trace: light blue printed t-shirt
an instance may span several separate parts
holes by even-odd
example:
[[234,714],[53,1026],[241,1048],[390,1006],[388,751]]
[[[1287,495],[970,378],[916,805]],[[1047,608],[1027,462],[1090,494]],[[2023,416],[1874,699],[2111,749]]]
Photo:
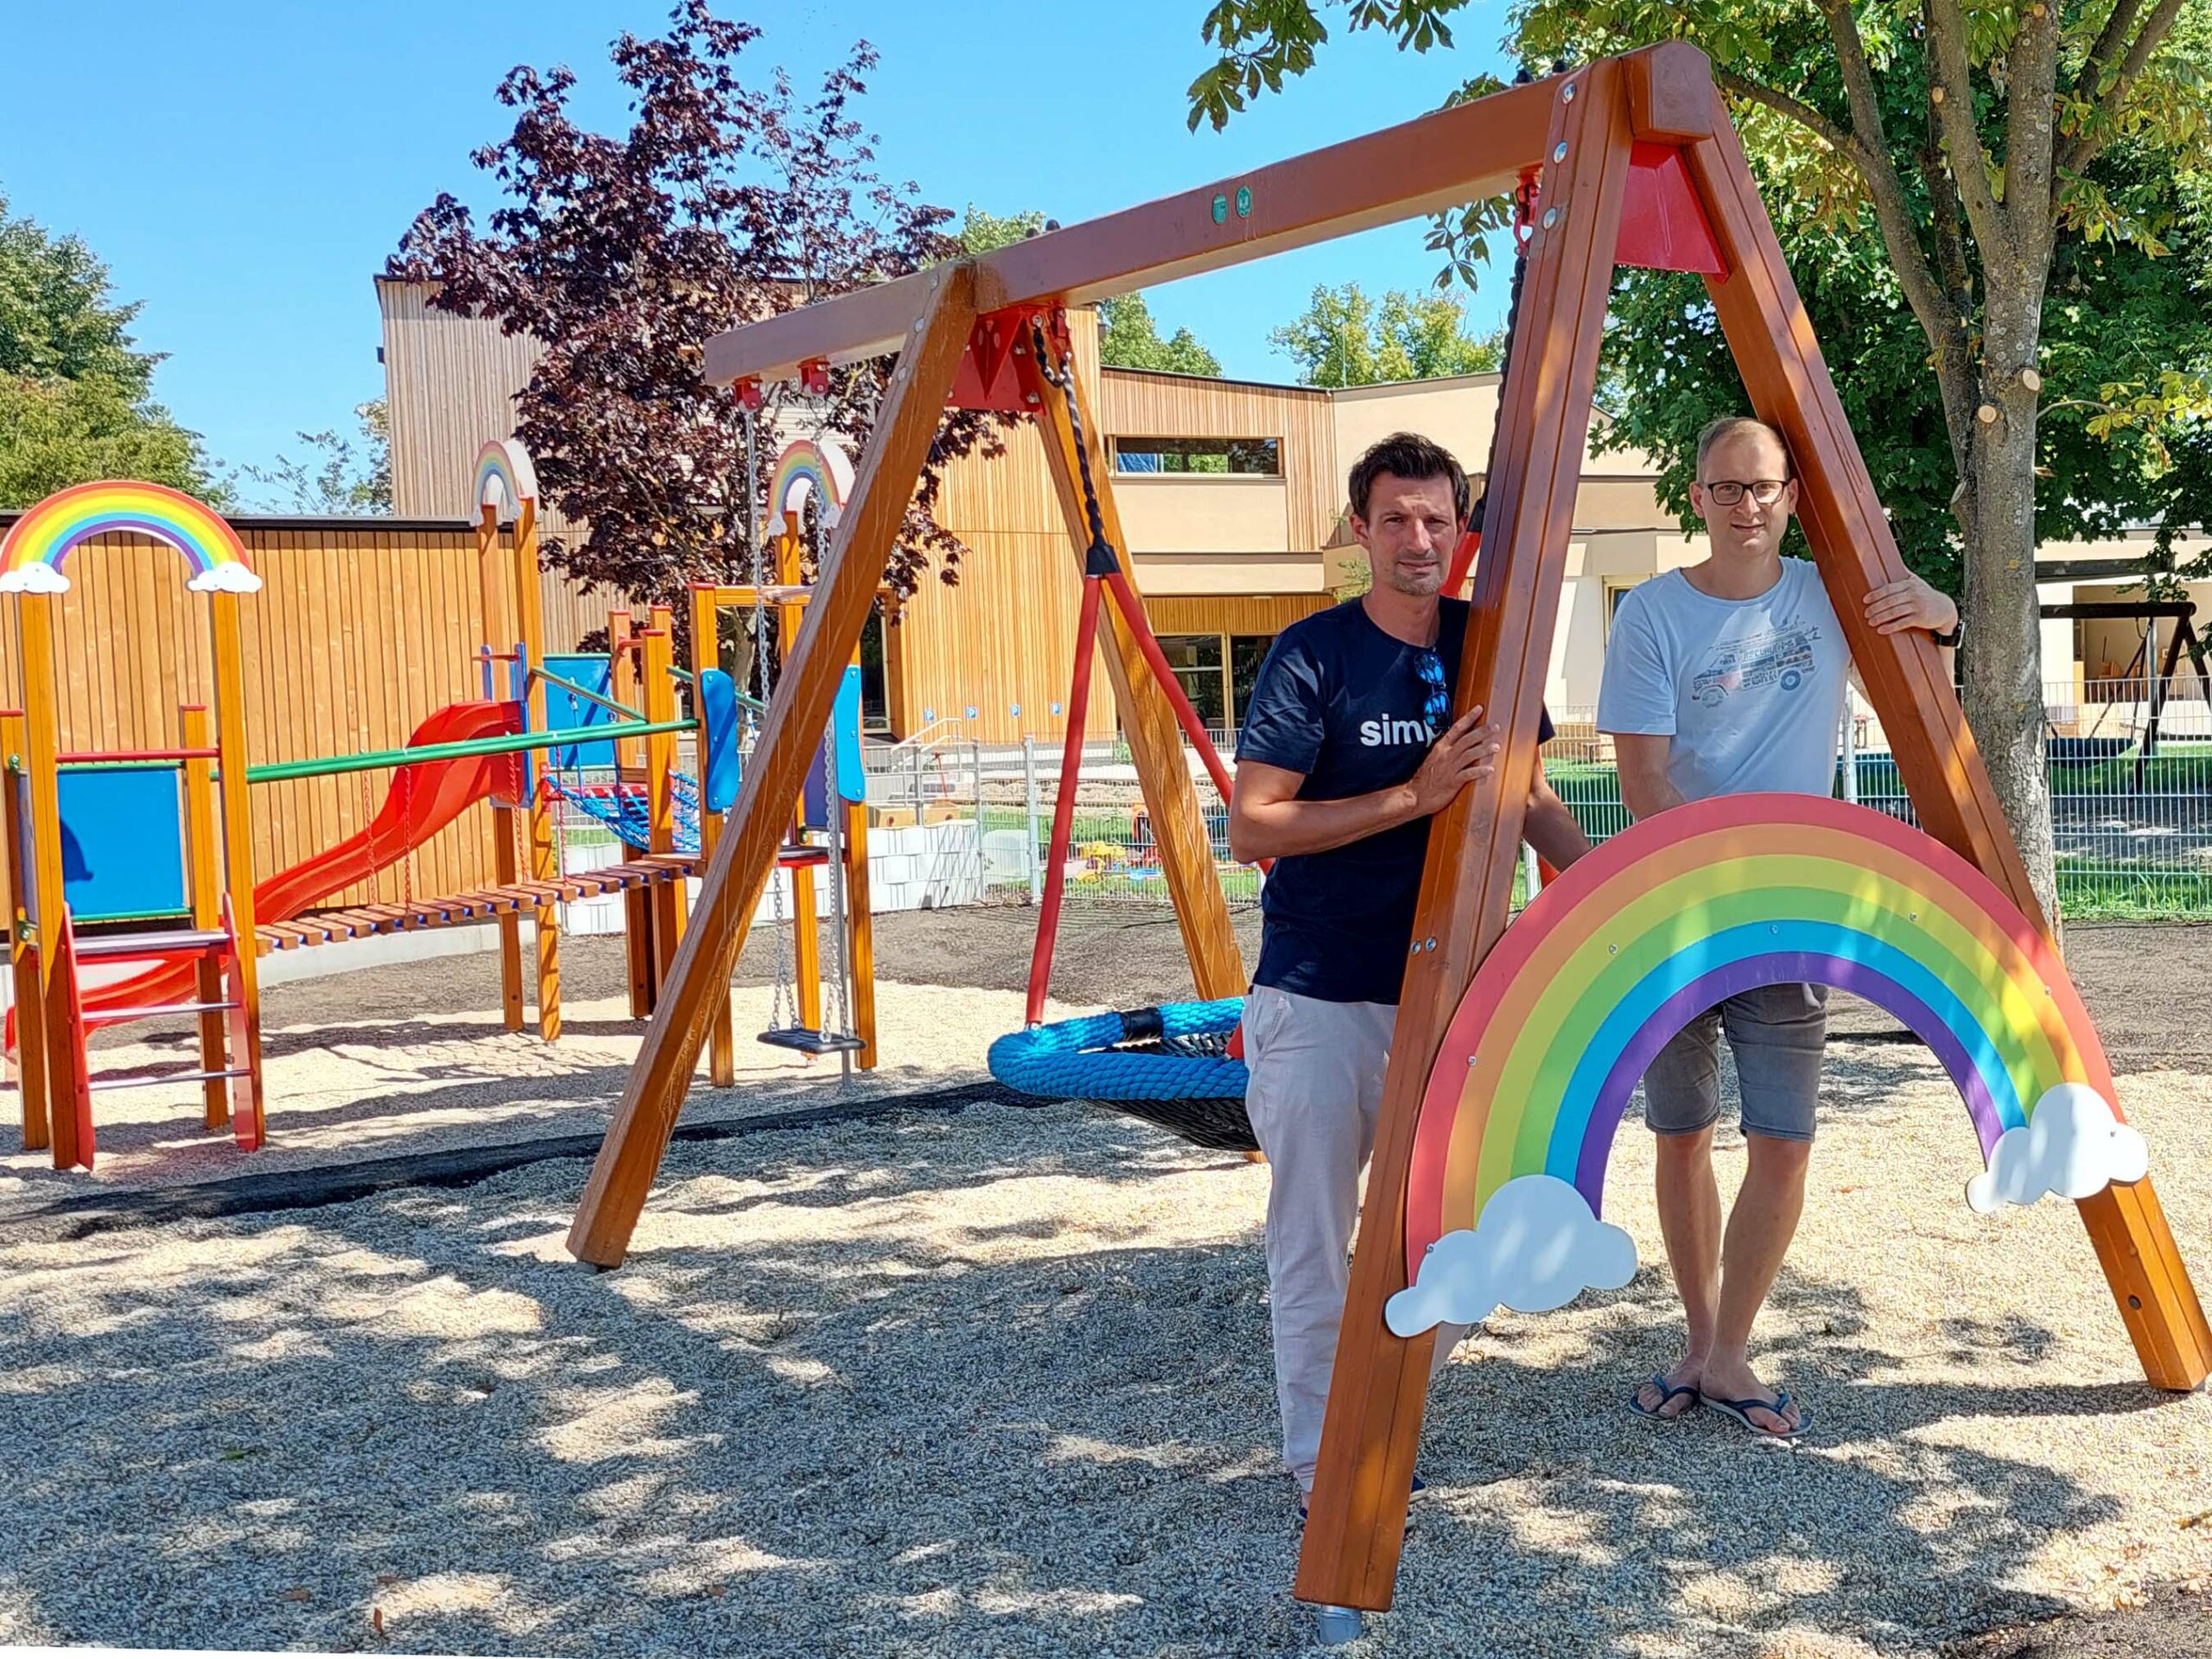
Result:
[[1605,734],[1670,735],[1668,778],[1686,800],[1765,791],[1831,795],[1849,661],[1847,645],[1818,571],[1810,561],[1786,556],[1780,579],[1766,593],[1745,601],[1719,600],[1700,592],[1678,569],[1634,587],[1620,601],[1607,651],[1596,724]]

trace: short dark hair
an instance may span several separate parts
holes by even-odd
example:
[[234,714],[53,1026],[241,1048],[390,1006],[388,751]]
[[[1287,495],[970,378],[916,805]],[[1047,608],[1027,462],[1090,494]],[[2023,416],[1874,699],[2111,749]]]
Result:
[[1779,430],[1771,424],[1751,416],[1738,415],[1725,415],[1708,422],[1699,434],[1695,449],[1694,469],[1699,480],[1702,480],[1708,452],[1718,442],[1741,431],[1748,429],[1764,432],[1773,437],[1784,454],[1784,481],[1794,475],[1794,467],[1786,441]]
[[1402,431],[1387,436],[1370,448],[1352,466],[1348,480],[1351,513],[1365,519],[1375,480],[1386,474],[1410,480],[1445,476],[1451,481],[1456,521],[1465,524],[1470,512],[1470,487],[1465,472],[1448,450],[1423,435]]

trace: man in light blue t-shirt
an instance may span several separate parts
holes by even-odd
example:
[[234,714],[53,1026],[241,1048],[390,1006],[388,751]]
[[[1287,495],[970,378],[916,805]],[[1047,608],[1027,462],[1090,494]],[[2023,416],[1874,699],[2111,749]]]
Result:
[[[1745,417],[1712,422],[1700,435],[1692,505],[1707,523],[1713,556],[1637,586],[1621,602],[1609,644],[1596,724],[1614,737],[1623,801],[1638,820],[1686,801],[1769,790],[1830,795],[1850,661],[1841,627],[1815,566],[1780,552],[1798,494],[1786,449],[1774,429]],[[1628,1402],[1636,1414],[1664,1423],[1703,1402],[1770,1438],[1792,1438],[1811,1425],[1810,1413],[1758,1380],[1747,1359],[1751,1328],[1781,1268],[1802,1208],[1825,1039],[1825,987],[1784,983],[1733,996],[1695,1019],[1659,1054],[1644,1077],[1647,1121],[1658,1136],[1656,1192],[1662,1236],[1687,1321],[1685,1351],[1675,1365],[1640,1385]],[[1736,1062],[1749,1168],[1725,1224],[1711,1158],[1722,1034]],[[1882,634],[1920,627],[1956,644],[1956,605],[1916,576],[1876,588],[1866,599],[1866,620]]]

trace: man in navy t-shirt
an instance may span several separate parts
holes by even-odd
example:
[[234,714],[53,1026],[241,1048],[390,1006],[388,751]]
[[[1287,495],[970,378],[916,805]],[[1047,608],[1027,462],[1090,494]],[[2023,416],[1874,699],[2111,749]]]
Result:
[[[1244,716],[1229,829],[1235,857],[1277,860],[1264,891],[1262,955],[1244,1014],[1249,1114],[1272,1172],[1266,1243],[1285,1463],[1310,1492],[1348,1279],[1347,1254],[1357,1212],[1360,1174],[1370,1155],[1433,815],[1494,766],[1498,743],[1481,709],[1451,710],[1470,607],[1440,595],[1447,563],[1469,518],[1465,474],[1446,449],[1414,434],[1395,434],[1363,454],[1350,474],[1351,527],[1368,555],[1373,580],[1366,595],[1301,620],[1280,635],[1261,671]],[[1539,772],[1528,801],[1523,835],[1554,865],[1562,868],[1588,849],[1587,838]],[[1447,1326],[1436,1349],[1440,1364],[1459,1333]]]

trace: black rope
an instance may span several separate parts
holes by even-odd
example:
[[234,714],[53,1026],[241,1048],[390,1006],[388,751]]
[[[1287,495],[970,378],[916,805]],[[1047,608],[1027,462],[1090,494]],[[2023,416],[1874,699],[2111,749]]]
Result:
[[1071,360],[1064,356],[1056,372],[1048,359],[1046,337],[1040,325],[1033,319],[1031,323],[1032,347],[1040,377],[1063,393],[1078,463],[1078,468],[1090,537],[1085,556],[1085,576],[1103,577],[1117,572],[1121,568],[1117,553],[1105,535],[1102,510],[1090,467],[1076,396]]

